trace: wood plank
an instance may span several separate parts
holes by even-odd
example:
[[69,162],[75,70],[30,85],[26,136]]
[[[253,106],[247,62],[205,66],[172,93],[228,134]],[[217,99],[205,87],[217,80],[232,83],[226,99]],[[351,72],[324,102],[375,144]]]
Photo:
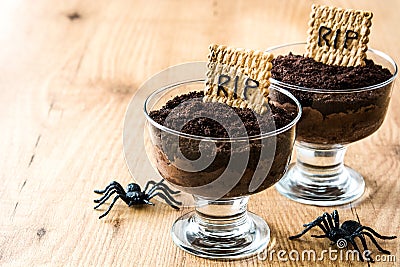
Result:
[[[124,161],[122,142],[122,134],[124,115],[130,100],[139,86],[150,76],[169,66],[185,62],[205,60],[209,43],[220,43],[257,49],[261,49],[284,43],[305,40],[306,27],[311,2],[306,0],[268,1],[158,1],[154,0],[138,1],[125,0],[105,1],[13,1],[0,2],[0,121],[2,127],[0,133],[0,202],[2,213],[0,224],[0,265],[9,266],[36,265],[69,266],[258,266],[272,263],[254,258],[236,261],[218,261],[201,259],[183,252],[173,244],[169,232],[172,224],[177,217],[187,212],[189,208],[177,212],[164,205],[129,209],[122,203],[117,204],[105,220],[98,220],[99,212],[93,210],[94,189],[103,187],[114,178],[124,184],[132,181]],[[396,83],[388,115],[381,129],[371,137],[351,145],[346,157],[346,163],[358,170],[365,176],[368,191],[360,201],[339,208],[342,220],[359,218],[365,224],[377,229],[384,234],[399,234],[400,172],[400,84]],[[328,240],[315,240],[308,236],[300,242],[288,241],[288,236],[299,231],[303,223],[310,221],[328,209],[302,205],[285,199],[272,188],[250,198],[249,209],[265,218],[272,229],[270,249],[315,249],[319,251],[329,246]],[[371,47],[384,51],[400,62],[399,42],[400,38],[396,31],[400,1],[342,1],[337,1],[338,6],[374,11],[373,25],[370,40]],[[381,242],[399,260],[400,243],[396,240]],[[362,265],[348,262],[322,261],[314,264],[320,266]],[[298,262],[279,262],[275,257],[273,266],[297,266]],[[315,3],[329,4],[332,2],[319,0]]]

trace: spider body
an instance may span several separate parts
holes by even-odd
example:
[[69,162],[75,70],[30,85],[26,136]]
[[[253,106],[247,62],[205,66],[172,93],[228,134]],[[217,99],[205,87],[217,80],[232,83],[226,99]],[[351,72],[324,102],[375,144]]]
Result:
[[361,225],[361,224],[356,221],[350,220],[343,222],[341,226],[338,228],[333,227],[332,229],[328,230],[327,236],[326,237],[330,239],[333,242],[331,243],[335,243],[340,239],[342,239],[346,237],[347,236],[351,236],[351,234],[355,232]]
[[[385,236],[381,235],[371,228],[370,227],[361,225],[358,221],[350,220],[343,222],[340,226],[339,221],[339,215],[336,209],[332,214],[325,213],[312,222],[302,225],[306,228],[302,232],[296,235],[288,237],[290,240],[295,239],[300,237],[306,233],[311,229],[317,226],[325,233],[322,235],[312,235],[312,237],[319,238],[327,238],[338,245],[338,241],[342,239],[346,241],[346,246],[349,242],[357,252],[361,255],[361,252],[355,241],[355,238],[359,238],[363,246],[364,251],[368,250],[366,242],[366,237],[370,237],[369,238],[379,251],[385,254],[390,254],[390,252],[384,249],[380,246],[375,238],[376,237],[380,239],[395,239],[397,236]],[[366,255],[366,259],[371,262],[375,261],[368,255]],[[364,261],[363,257],[360,257],[361,261]]]
[[[157,183],[153,181],[149,181],[146,185],[144,190],[142,191],[140,185],[133,183],[128,184],[126,191],[123,188],[118,182],[114,181],[109,184],[105,189],[101,190],[96,190],[93,192],[104,195],[100,198],[93,201],[98,204],[93,208],[96,209],[106,202],[113,194],[117,194],[114,198],[106,212],[102,214],[99,218],[100,219],[107,215],[110,211],[118,199],[122,199],[129,207],[136,205],[141,205],[145,204],[149,205],[153,205],[155,204],[149,201],[154,197],[158,196],[163,199],[166,203],[175,209],[179,209],[177,205],[181,205],[182,203],[174,199],[172,195],[180,193],[180,191],[174,191],[164,184],[164,179]],[[152,187],[149,189],[150,185]]]
[[148,194],[147,196],[145,192],[142,192],[140,186],[137,184],[132,183],[128,184],[126,192],[126,198],[125,200],[121,197],[128,206],[130,207],[134,205],[148,204],[150,204],[144,201],[148,199]]

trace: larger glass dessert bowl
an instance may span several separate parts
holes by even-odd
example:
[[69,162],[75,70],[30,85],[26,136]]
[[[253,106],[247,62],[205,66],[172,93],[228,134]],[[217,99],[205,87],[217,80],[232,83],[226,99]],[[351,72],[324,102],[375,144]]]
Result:
[[[264,219],[246,210],[250,195],[264,190],[275,184],[284,175],[289,163],[295,136],[295,125],[301,116],[301,109],[297,100],[289,92],[277,88],[270,91],[270,105],[275,107],[263,115],[255,115],[259,120],[260,134],[248,137],[245,126],[232,129],[231,125],[241,125],[242,121],[230,106],[218,103],[203,103],[201,93],[193,93],[187,98],[188,92],[203,92],[205,74],[199,74],[200,78],[189,81],[177,81],[152,93],[146,100],[144,110],[147,121],[145,127],[145,146],[149,159],[160,175],[176,188],[194,196],[195,210],[184,215],[175,221],[171,232],[173,240],[177,246],[188,252],[201,257],[217,259],[232,259],[249,257],[266,248],[270,238],[270,229]],[[207,118],[221,124],[227,131],[230,137],[215,137],[187,134],[188,125],[193,128]],[[177,105],[169,101],[181,95],[186,95],[186,99]],[[164,113],[165,120],[161,122],[154,117]],[[285,121],[275,122],[277,116],[289,118]],[[280,109],[281,114],[271,114],[275,109]]]
[[[393,82],[397,73],[397,67],[394,61],[387,55],[377,50],[369,49],[367,53],[367,59],[371,59],[376,64],[388,69],[392,75],[387,79],[379,83],[360,88],[333,90],[321,88],[307,88],[280,81],[275,79],[271,79],[272,87],[289,90],[300,102],[303,110],[302,118],[298,122],[295,149],[297,153],[297,161],[291,165],[284,178],[276,185],[276,189],[283,195],[291,199],[302,203],[323,206],[331,206],[345,204],[357,199],[364,193],[365,185],[363,177],[356,171],[349,167],[344,165],[344,157],[348,145],[364,138],[374,133],[382,124],[386,115],[391,95]],[[269,50],[275,57],[279,55],[287,55],[291,52],[296,55],[304,55],[306,43],[297,43],[276,47]]]

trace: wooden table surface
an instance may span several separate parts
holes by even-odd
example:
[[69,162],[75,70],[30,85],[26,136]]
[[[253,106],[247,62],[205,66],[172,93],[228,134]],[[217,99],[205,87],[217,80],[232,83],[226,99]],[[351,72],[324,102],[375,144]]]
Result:
[[[169,233],[172,223],[190,208],[176,211],[160,203],[154,207],[129,208],[119,201],[107,218],[98,221],[101,212],[93,210],[94,189],[103,187],[114,179],[126,184],[133,181],[124,160],[122,137],[124,115],[131,98],[140,85],[153,74],[178,63],[205,60],[209,43],[229,44],[233,46],[260,49],[284,43],[305,40],[311,1],[303,0],[277,1],[170,1],[142,0],[87,1],[79,0],[57,1],[44,0],[26,1],[5,0],[0,2],[0,144],[0,266],[92,266],[205,266],[312,265],[329,266],[367,265],[345,261],[304,262],[262,261],[256,257],[237,261],[217,261],[198,258],[183,252],[173,244]],[[368,188],[360,201],[338,207],[342,220],[357,219],[384,234],[400,234],[400,82],[395,85],[388,115],[381,129],[373,135],[350,146],[344,162],[363,173]],[[308,235],[299,242],[289,241],[286,237],[299,231],[303,223],[311,221],[323,212],[335,209],[302,205],[286,199],[271,188],[250,198],[249,209],[263,217],[272,227],[270,249],[296,250],[313,249],[319,251],[329,247],[328,239],[315,240]],[[399,1],[342,1],[334,1],[337,6],[369,10],[374,14],[369,46],[386,52],[400,63]],[[373,266],[398,266],[400,259],[400,241],[397,239],[380,243],[397,257],[397,263],[378,263]],[[329,5],[330,1],[313,1]],[[138,160],[147,156],[137,154]]]

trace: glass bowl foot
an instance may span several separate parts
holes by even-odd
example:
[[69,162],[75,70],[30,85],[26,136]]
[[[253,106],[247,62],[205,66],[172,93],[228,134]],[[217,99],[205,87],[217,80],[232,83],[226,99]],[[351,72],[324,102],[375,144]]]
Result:
[[[187,252],[200,257],[214,259],[239,259],[253,256],[265,249],[269,243],[270,237],[270,230],[266,222],[260,217],[246,210],[244,210],[232,216],[222,216],[214,217],[210,214],[203,214],[200,207],[195,210],[180,217],[174,224],[171,231],[172,238],[176,245]],[[204,209],[209,209],[211,205],[209,205]]]
[[331,206],[342,205],[356,200],[364,194],[365,184],[363,177],[356,171],[344,165],[343,161],[346,151],[346,147],[342,145],[318,145],[302,142],[296,142],[297,162],[290,165],[289,169],[282,179],[275,186],[280,193],[288,198],[301,203],[320,206]]
[[335,177],[320,179],[313,177],[308,177],[298,168],[296,164],[292,164],[284,177],[275,186],[280,193],[288,198],[301,203],[306,204],[320,206],[331,206],[342,205],[354,201],[363,195],[365,188],[365,183],[363,177],[356,171],[346,166],[343,167],[341,173]]

